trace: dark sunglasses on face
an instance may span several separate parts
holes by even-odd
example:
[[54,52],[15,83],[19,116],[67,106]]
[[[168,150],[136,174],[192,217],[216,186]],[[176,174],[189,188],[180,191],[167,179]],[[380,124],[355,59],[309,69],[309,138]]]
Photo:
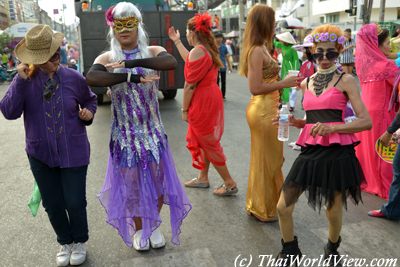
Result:
[[336,60],[338,58],[339,54],[338,52],[334,51],[329,51],[325,53],[321,52],[314,53],[313,56],[314,60],[318,61],[323,59],[324,57],[324,56],[330,61]]
[[44,86],[43,92],[43,96],[46,101],[49,101],[54,94],[54,92],[57,87],[57,81],[54,79],[51,79],[47,80]]

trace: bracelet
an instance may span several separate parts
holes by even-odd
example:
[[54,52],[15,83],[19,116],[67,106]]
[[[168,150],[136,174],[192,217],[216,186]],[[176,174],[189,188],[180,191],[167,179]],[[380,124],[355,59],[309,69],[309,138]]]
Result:
[[183,113],[187,113],[188,111],[188,109],[185,109],[181,108],[181,110]]
[[129,72],[127,73],[128,77],[127,75],[127,81],[128,83],[131,82],[131,74],[133,73]]
[[183,42],[179,39],[175,41],[174,40],[174,44],[177,46],[180,42],[181,43]]

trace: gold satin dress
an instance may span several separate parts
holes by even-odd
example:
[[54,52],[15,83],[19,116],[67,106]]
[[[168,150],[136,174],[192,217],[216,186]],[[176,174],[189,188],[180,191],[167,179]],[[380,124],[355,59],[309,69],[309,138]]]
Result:
[[[277,90],[270,93],[262,95],[253,95],[247,107],[246,115],[251,134],[251,150],[250,163],[246,201],[246,211],[261,221],[277,221],[277,215],[276,206],[279,199],[280,191],[283,184],[283,175],[282,171],[283,159],[283,143],[277,139],[277,127],[272,124],[272,119],[277,115],[280,96],[279,91]],[[267,65],[263,67],[263,79],[265,83],[278,81],[279,77],[279,66],[275,61],[271,61]]]

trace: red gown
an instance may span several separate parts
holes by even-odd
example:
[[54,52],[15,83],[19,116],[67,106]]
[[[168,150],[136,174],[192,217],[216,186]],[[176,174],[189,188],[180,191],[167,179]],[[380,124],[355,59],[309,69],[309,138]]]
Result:
[[205,157],[213,164],[219,166],[224,166],[226,159],[220,142],[224,128],[224,119],[223,100],[221,91],[217,83],[218,68],[213,63],[212,58],[207,50],[202,46],[198,46],[205,52],[204,56],[197,60],[189,62],[189,57],[187,57],[184,70],[185,79],[188,84],[196,84],[189,108],[188,113],[188,127],[186,139],[188,148],[192,155],[192,166],[201,170],[205,168]]

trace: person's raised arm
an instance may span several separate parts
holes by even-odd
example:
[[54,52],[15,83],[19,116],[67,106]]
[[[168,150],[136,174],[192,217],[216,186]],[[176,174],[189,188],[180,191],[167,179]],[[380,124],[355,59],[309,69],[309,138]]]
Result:
[[175,28],[174,27],[170,27],[168,31],[169,38],[173,41],[177,49],[183,60],[185,62],[189,53],[188,48],[187,50],[180,39],[180,35],[179,30],[175,30]]
[[0,109],[6,119],[11,120],[18,119],[22,114],[24,110],[25,96],[24,98],[25,92],[30,83],[28,79],[27,73],[29,72],[28,65],[22,63],[17,66],[18,73],[10,85],[4,97],[0,102]]

